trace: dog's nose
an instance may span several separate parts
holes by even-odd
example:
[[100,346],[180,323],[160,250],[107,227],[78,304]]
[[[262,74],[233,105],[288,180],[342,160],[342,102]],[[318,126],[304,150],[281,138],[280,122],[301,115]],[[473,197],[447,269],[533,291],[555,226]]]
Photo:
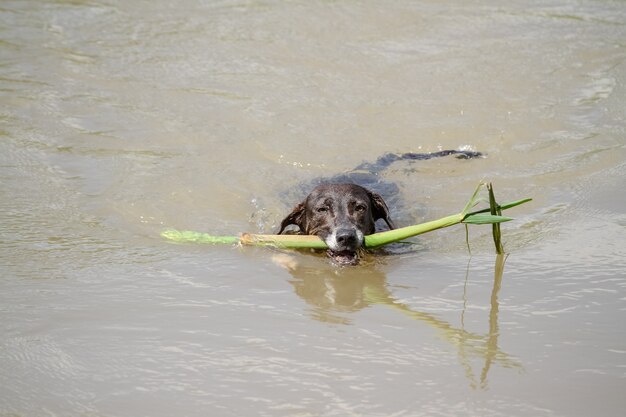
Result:
[[352,229],[338,229],[336,235],[336,240],[339,246],[343,249],[355,249],[357,245],[357,235],[356,230]]

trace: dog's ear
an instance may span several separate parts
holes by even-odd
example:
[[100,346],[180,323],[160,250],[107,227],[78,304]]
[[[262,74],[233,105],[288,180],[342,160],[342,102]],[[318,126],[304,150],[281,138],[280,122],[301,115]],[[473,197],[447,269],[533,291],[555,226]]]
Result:
[[379,219],[383,219],[391,230],[395,229],[395,225],[390,218],[389,211],[388,207],[383,199],[379,194],[369,191],[368,190],[368,195],[372,204],[372,214],[375,221]]
[[290,214],[282,220],[280,228],[278,234],[280,234],[284,231],[286,227],[292,224],[298,226],[302,230],[304,230],[305,210],[305,206],[304,202],[294,207],[294,208]]

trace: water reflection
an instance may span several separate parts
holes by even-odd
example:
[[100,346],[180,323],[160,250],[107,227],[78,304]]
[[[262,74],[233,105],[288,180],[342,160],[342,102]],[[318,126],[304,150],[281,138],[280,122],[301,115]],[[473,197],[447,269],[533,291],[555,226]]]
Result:
[[[413,319],[426,324],[437,330],[441,338],[457,348],[459,361],[472,388],[486,389],[488,385],[488,375],[494,363],[506,368],[522,369],[522,365],[498,346],[499,329],[498,320],[499,307],[498,296],[501,287],[505,261],[505,255],[496,255],[493,285],[491,292],[487,334],[479,334],[465,330],[465,315],[467,303],[467,291],[464,291],[464,302],[461,314],[461,326],[457,327],[433,314],[415,310],[408,305],[397,300],[388,288],[386,275],[374,264],[367,264],[359,267],[347,268],[321,267],[314,257],[303,258],[301,262],[291,263],[288,268],[293,278],[291,282],[297,295],[313,307],[312,316],[317,320],[333,323],[350,324],[349,314],[373,305],[385,305]],[[472,364],[480,359],[479,371],[475,371]],[[466,277],[466,288],[469,274],[469,263]]]

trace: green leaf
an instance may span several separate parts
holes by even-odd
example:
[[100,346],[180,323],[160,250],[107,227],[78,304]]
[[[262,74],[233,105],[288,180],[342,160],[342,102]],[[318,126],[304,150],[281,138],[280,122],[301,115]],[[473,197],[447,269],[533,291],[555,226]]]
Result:
[[469,210],[477,204],[479,200],[478,194],[483,186],[485,186],[485,184],[481,182],[476,187],[472,196],[466,205],[461,213],[464,218],[469,211]]
[[503,210],[504,210],[520,205],[533,200],[531,199],[533,198],[527,198],[519,200],[516,201],[503,204],[499,205],[500,209]]
[[[532,201],[532,198],[527,198],[523,199],[498,205],[500,209],[500,210],[504,210],[523,204],[527,202]],[[490,207],[483,209],[468,213],[468,216],[477,214],[482,213],[487,213],[491,211]]]
[[[504,249],[502,243],[501,234],[500,223],[493,223],[492,226],[492,232],[494,240],[494,244],[496,249],[496,254],[504,254]],[[487,187],[489,195],[490,213],[493,215],[501,216],[502,212],[501,207],[497,204],[494,193],[492,183],[488,183]]]
[[485,224],[491,224],[505,222],[513,220],[513,218],[507,217],[488,214],[469,214],[461,223],[472,224],[478,224],[476,225]]

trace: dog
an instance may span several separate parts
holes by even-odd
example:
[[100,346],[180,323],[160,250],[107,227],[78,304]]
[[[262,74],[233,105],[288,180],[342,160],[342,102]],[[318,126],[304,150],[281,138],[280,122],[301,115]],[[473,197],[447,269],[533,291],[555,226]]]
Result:
[[[383,220],[389,229],[395,229],[395,225],[390,216],[388,205],[380,194],[370,190],[365,186],[382,183],[377,175],[393,162],[401,160],[423,160],[455,154],[458,159],[469,159],[483,156],[480,152],[447,150],[433,153],[423,153],[385,154],[374,163],[363,163],[350,172],[319,182],[302,202],[296,205],[292,211],[282,220],[278,234],[282,234],[291,225],[297,226],[301,234],[317,235],[327,244],[329,257],[340,266],[355,265],[359,263],[359,254],[363,249],[364,237],[376,232],[376,221]],[[391,193],[396,194],[397,186]]]
[[358,263],[358,252],[363,246],[364,236],[375,232],[375,222],[380,219],[384,220],[390,229],[395,228],[389,214],[389,209],[380,195],[356,184],[350,183],[329,183],[320,185],[314,188],[304,201],[297,205],[293,210],[282,222],[278,234],[282,234],[288,225],[296,225],[302,233],[309,235],[318,235],[328,246],[328,254],[337,263],[341,265],[354,265]]

